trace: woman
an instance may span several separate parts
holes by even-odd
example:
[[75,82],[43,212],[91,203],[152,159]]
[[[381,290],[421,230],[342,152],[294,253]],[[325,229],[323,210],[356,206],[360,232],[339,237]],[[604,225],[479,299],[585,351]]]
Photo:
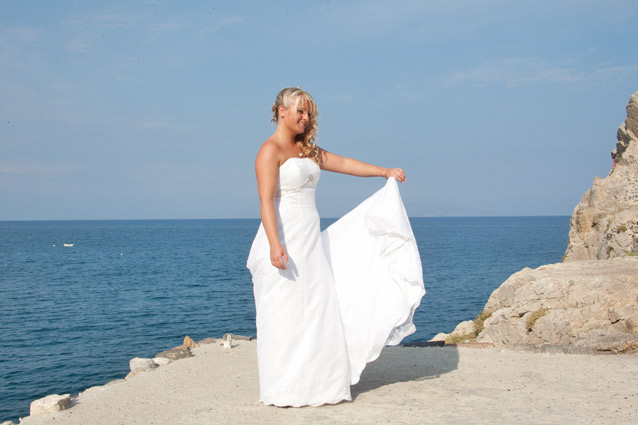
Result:
[[[375,359],[384,345],[398,343],[405,336],[413,332],[412,316],[424,293],[419,255],[394,180],[405,181],[403,169],[379,167],[331,153],[316,146],[317,108],[311,96],[300,88],[286,88],[279,93],[272,109],[277,131],[261,145],[255,164],[261,208],[261,224],[252,246],[247,265],[252,273],[257,314],[257,335],[261,402],[278,406],[316,406],[350,399],[350,386],[356,383],[366,363]],[[324,232],[320,230],[314,196],[321,169],[364,177],[381,176],[388,178],[388,185]]]

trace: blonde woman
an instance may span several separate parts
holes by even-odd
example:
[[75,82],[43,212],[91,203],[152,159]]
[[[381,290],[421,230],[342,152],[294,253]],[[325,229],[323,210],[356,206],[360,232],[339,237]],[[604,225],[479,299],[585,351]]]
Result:
[[[296,406],[331,404],[350,399],[350,386],[356,383],[366,363],[375,359],[384,345],[398,343],[405,336],[413,332],[412,317],[424,293],[421,266],[417,248],[395,182],[405,182],[403,169],[381,167],[337,155],[319,148],[316,143],[318,109],[311,95],[298,88],[285,88],[278,95],[272,108],[276,131],[260,147],[255,163],[260,202],[261,224],[251,248],[247,264],[252,274],[257,315],[257,336],[261,402],[278,406]],[[380,176],[389,180],[386,186],[324,232],[320,229],[314,194],[322,170],[364,177]]]

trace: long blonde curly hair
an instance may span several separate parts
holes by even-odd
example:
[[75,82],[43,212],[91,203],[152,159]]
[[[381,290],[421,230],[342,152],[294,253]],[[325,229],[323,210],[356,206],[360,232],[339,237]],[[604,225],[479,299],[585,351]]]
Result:
[[292,106],[296,109],[301,102],[306,103],[308,107],[308,112],[309,122],[303,133],[299,134],[295,137],[295,142],[302,152],[304,156],[309,158],[318,164],[320,163],[320,150],[316,143],[316,137],[318,129],[318,108],[312,96],[307,92],[297,87],[290,87],[280,90],[272,107],[273,114],[270,122],[278,123],[279,116],[278,109],[280,105],[287,109]]

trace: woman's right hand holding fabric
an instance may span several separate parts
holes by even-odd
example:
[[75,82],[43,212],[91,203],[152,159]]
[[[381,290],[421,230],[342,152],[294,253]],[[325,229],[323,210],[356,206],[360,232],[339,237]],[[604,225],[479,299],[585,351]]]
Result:
[[406,180],[406,176],[404,170],[400,168],[385,168],[384,171],[383,175],[386,179],[390,177],[394,177],[398,182],[404,183]]
[[288,262],[288,257],[286,252],[281,244],[275,246],[271,246],[270,253],[271,264],[275,267],[282,270],[286,270],[286,265]]

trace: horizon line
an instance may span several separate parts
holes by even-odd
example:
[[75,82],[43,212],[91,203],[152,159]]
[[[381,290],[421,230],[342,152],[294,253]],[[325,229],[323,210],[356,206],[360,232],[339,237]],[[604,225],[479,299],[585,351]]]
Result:
[[[19,222],[46,222],[97,221],[196,221],[219,220],[260,220],[260,217],[237,217],[231,218],[228,217],[224,218],[113,218],[69,219],[1,219],[0,223]],[[548,214],[546,215],[468,215],[424,216],[407,216],[411,219],[426,218],[523,218],[546,217],[571,217],[571,215]],[[321,220],[339,219],[341,217],[321,217]]]

